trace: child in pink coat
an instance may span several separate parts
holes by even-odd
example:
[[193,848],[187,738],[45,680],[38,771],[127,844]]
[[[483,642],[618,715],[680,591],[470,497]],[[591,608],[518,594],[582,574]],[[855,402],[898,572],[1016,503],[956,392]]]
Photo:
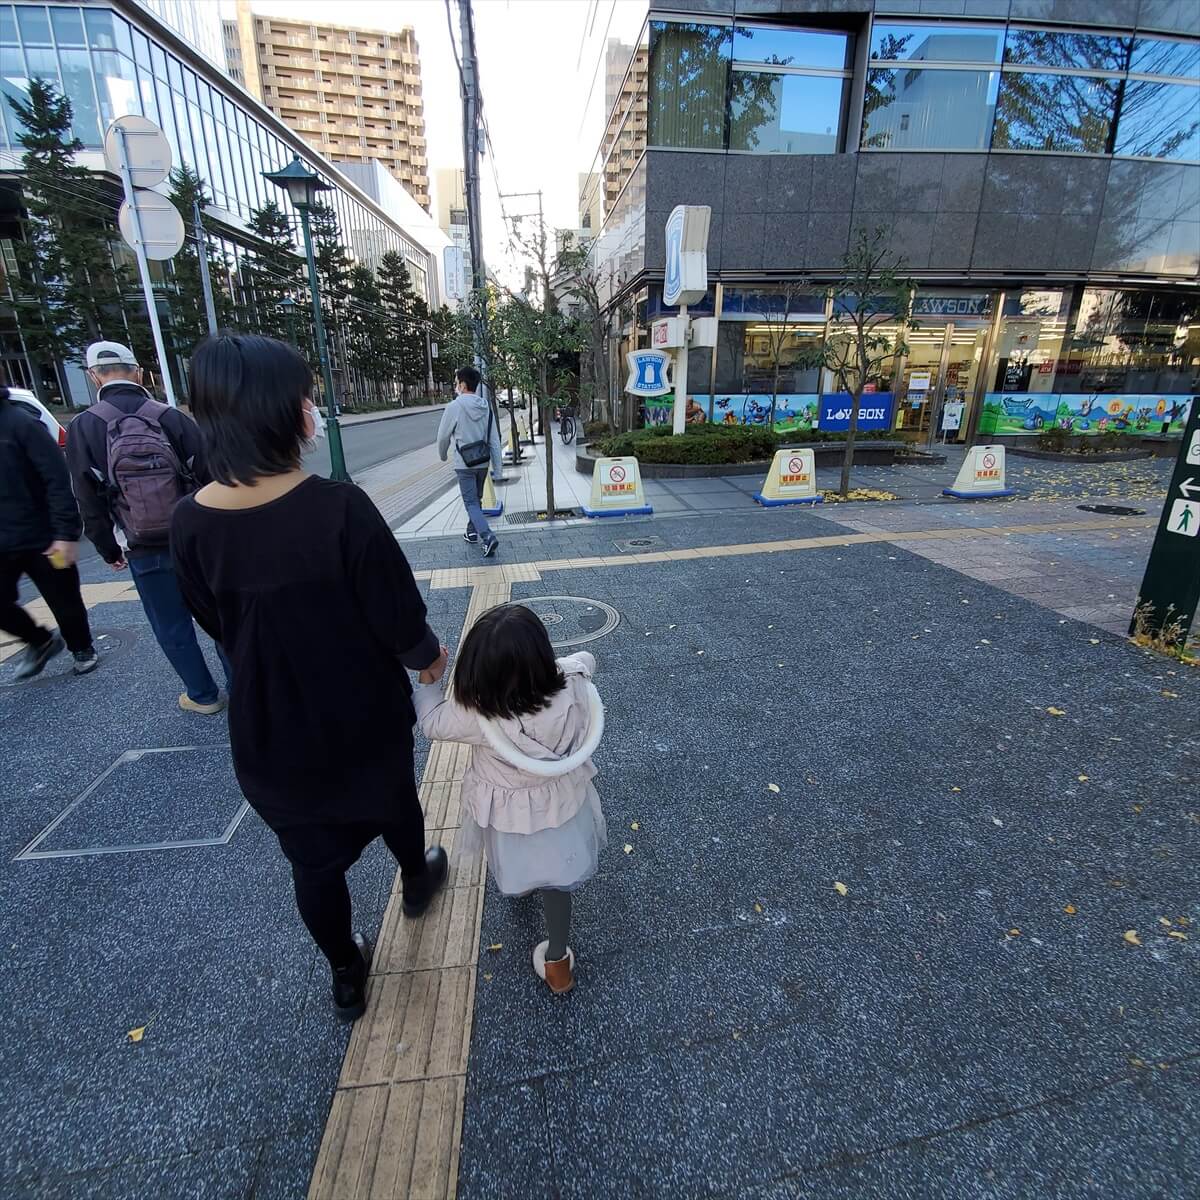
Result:
[[604,710],[591,679],[596,667],[593,655],[583,652],[556,660],[545,627],[532,611],[522,605],[505,605],[485,613],[473,626],[460,648],[454,670],[453,697],[446,697],[428,673],[422,673],[413,699],[422,731],[429,739],[465,743],[473,748],[462,786],[462,825],[456,852],[484,847],[494,880],[503,894],[517,896],[540,892],[549,936],[533,950],[534,969],[555,993],[566,993],[574,984],[574,955],[568,944],[572,893],[595,874],[599,853],[608,842],[591,757],[603,734]]

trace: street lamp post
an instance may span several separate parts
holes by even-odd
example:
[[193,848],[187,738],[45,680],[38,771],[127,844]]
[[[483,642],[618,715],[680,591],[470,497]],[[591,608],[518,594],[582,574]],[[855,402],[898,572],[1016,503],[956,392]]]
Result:
[[297,302],[290,296],[286,296],[280,302],[280,306],[284,311],[286,323],[288,328],[289,340],[295,349],[299,350],[296,323],[296,316]]
[[338,421],[338,408],[327,349],[325,330],[321,310],[318,281],[310,225],[310,212],[320,191],[332,189],[305,166],[297,154],[287,167],[275,172],[263,172],[264,178],[286,191],[301,220],[312,302],[315,338],[326,399],[326,423],[331,463],[331,478],[350,483],[350,476],[347,470]]

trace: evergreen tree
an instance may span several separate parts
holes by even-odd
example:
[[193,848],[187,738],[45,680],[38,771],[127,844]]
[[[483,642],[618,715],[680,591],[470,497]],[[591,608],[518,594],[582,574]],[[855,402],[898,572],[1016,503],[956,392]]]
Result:
[[[203,215],[204,206],[211,201],[204,182],[190,166],[182,165],[173,170],[170,177],[170,197],[183,219],[186,232],[184,245],[171,261],[172,291],[169,328],[164,330],[174,354],[186,358],[198,342],[209,333],[200,267],[199,246],[195,237],[193,204],[198,201],[202,214],[202,224],[208,227]],[[218,326],[224,327],[232,323],[234,315],[232,302],[227,289],[227,263],[213,241],[207,239],[207,259]]]
[[451,384],[457,367],[473,362],[474,353],[470,325],[464,313],[453,311],[445,305],[431,315],[431,338],[439,346],[439,356],[433,360],[433,372],[435,383],[441,385]]
[[117,203],[116,196],[74,159],[84,145],[71,133],[72,105],[50,82],[36,78],[30,81],[27,103],[7,97],[20,125],[16,138],[22,148],[22,193],[26,214],[25,239],[15,246],[22,278],[13,303],[23,338],[32,357],[44,366],[56,367],[64,361],[79,357],[89,341],[124,336],[121,285],[109,247]]
[[397,367],[388,343],[388,324],[383,309],[380,290],[370,270],[361,266],[354,266],[349,273],[349,290],[346,325],[348,363],[364,378],[372,384],[377,399],[382,398],[382,389],[397,377]]
[[313,205],[310,214],[310,224],[315,259],[320,288],[320,297],[331,365],[335,371],[344,371],[348,361],[346,317],[351,287],[351,275],[354,265],[343,243],[336,211],[329,205],[319,203]]
[[290,220],[273,200],[252,212],[249,224],[258,241],[254,254],[242,270],[242,280],[245,293],[246,323],[257,332],[285,341],[291,340],[292,331],[283,301],[288,298],[296,302],[295,332],[301,352],[312,356],[306,267],[294,241]]
[[384,316],[388,329],[389,347],[395,361],[399,380],[407,387],[422,387],[425,380],[425,355],[424,328],[418,315],[418,304],[428,309],[414,291],[410,272],[402,255],[392,250],[379,261],[378,282]]

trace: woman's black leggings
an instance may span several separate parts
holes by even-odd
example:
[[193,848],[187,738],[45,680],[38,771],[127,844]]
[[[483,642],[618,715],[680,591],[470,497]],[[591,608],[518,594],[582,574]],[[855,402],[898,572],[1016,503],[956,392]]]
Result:
[[297,908],[314,941],[334,968],[350,966],[356,961],[358,952],[352,939],[351,901],[345,874],[373,839],[381,837],[399,863],[405,885],[420,879],[426,872],[423,817],[419,805],[413,804],[397,823],[364,823],[298,827],[278,832],[280,843],[291,863]]

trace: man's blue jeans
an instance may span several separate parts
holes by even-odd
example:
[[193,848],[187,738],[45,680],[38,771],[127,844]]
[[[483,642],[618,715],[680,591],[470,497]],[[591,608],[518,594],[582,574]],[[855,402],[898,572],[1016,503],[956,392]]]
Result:
[[[166,656],[184,684],[188,697],[197,703],[210,704],[218,700],[219,690],[199,646],[192,618],[180,591],[169,553],[165,551],[156,553],[145,553],[127,558],[131,575],[155,637]],[[217,650],[228,680],[229,667],[219,646]]]
[[487,544],[494,539],[494,535],[482,511],[481,502],[488,468],[486,466],[476,469],[455,471],[468,520],[467,533],[473,529],[483,543]]

